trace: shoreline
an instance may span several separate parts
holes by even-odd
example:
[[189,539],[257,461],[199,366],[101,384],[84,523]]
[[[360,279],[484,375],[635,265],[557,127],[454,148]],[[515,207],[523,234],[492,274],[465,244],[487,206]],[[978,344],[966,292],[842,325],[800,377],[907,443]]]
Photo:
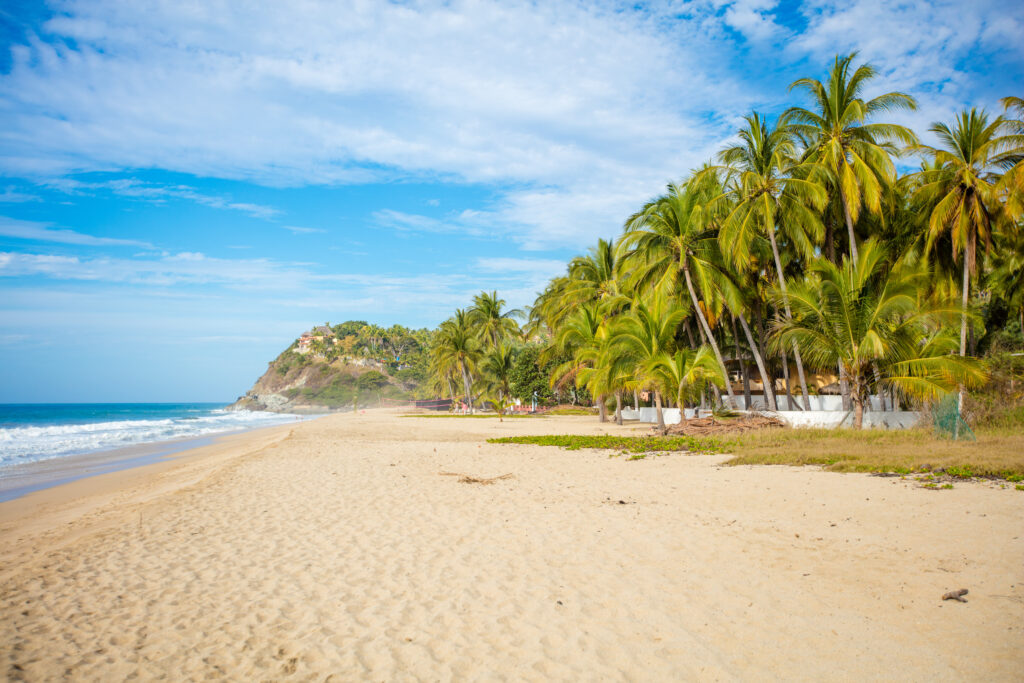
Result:
[[[110,680],[127,678],[324,680],[471,679],[499,675],[519,679],[754,679],[768,676],[804,680],[863,678],[1014,680],[1024,662],[1024,537],[1017,532],[1024,504],[1022,493],[973,483],[934,493],[893,478],[823,472],[814,467],[724,465],[729,456],[673,455],[631,461],[602,451],[485,443],[492,436],[559,434],[635,434],[638,427],[601,424],[589,417],[554,416],[544,420],[439,420],[407,418],[386,409],[248,431],[154,464],[83,479],[0,504],[0,638],[9,646],[5,674],[13,678]],[[968,604],[944,602],[943,593],[968,587]]]
[[[223,438],[290,424],[281,424],[229,430],[222,432],[141,443],[103,450],[54,456],[33,461],[8,465],[0,469],[0,504],[16,499],[28,494],[92,477],[154,464],[195,449],[210,445]],[[294,422],[310,420],[320,416],[304,415]]]

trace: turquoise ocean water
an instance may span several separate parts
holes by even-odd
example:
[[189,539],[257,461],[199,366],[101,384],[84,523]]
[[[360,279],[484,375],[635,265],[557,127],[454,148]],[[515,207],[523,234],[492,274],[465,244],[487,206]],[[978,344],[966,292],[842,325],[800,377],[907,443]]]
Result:
[[227,411],[221,403],[112,403],[108,404],[42,404],[0,405],[0,477],[7,467],[17,464],[177,439],[199,437],[243,430],[295,421],[295,415],[247,411]]

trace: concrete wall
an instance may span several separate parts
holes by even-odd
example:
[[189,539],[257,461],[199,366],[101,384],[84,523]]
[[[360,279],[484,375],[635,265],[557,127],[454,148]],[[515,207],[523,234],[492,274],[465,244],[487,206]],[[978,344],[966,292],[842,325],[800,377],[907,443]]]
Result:
[[[763,410],[764,414],[775,415],[793,427],[809,427],[832,428],[841,426],[852,427],[853,414],[838,410],[813,410],[811,411],[780,411],[772,413]],[[894,412],[890,410],[885,412],[879,411],[865,411],[863,418],[864,427],[888,429],[905,429],[915,426],[921,418],[920,412],[906,411]],[[642,407],[637,410],[626,408],[622,410],[624,420],[634,420],[645,423],[656,424],[656,409],[652,407]],[[677,423],[679,419],[679,412],[677,408],[664,408],[663,413],[664,421],[668,425]],[[705,417],[711,411],[696,411],[687,408],[686,415],[689,420],[698,416]]]
[[[837,395],[813,395],[808,397],[813,411],[835,411],[842,410],[842,397]],[[740,394],[735,396],[739,409],[767,410],[764,396],[752,396],[751,407],[746,406],[745,397]],[[872,411],[882,411],[881,401],[878,396],[872,396],[870,399]],[[787,400],[785,394],[780,394],[777,398],[780,410],[787,411]],[[795,404],[803,407],[802,397],[794,395],[793,399]],[[891,410],[892,406],[891,400],[886,396],[885,404],[886,410]]]

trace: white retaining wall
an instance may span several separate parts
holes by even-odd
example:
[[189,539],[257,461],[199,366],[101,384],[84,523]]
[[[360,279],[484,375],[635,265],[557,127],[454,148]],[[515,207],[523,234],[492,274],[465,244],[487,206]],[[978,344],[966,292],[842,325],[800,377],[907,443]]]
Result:
[[[776,412],[758,411],[766,415],[774,415],[793,427],[806,427],[835,428],[840,426],[853,427],[853,413],[836,410],[790,411],[785,410]],[[884,411],[877,410],[863,412],[863,427],[889,429],[905,429],[915,426],[921,418],[921,413],[912,411]],[[637,410],[625,407],[622,411],[623,419],[653,424],[657,422],[655,407],[642,407]],[[679,408],[664,408],[663,418],[666,425],[676,424],[679,420]],[[692,409],[686,409],[686,417],[690,419],[709,415],[711,411],[696,411]]]

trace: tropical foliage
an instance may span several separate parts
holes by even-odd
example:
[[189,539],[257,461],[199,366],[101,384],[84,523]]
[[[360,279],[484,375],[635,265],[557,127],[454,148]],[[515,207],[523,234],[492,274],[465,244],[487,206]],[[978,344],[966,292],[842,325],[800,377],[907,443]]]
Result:
[[[552,279],[525,314],[509,309],[496,292],[483,292],[439,328],[430,345],[430,375],[435,389],[472,407],[488,402],[504,408],[509,399],[581,402],[593,398],[604,421],[613,407],[619,421],[624,406],[653,405],[664,428],[663,408],[759,407],[810,410],[814,394],[840,394],[859,428],[866,412],[921,405],[958,390],[961,395],[985,382],[987,369],[979,357],[990,346],[1004,353],[1024,346],[1024,197],[1024,99],[1006,97],[1002,116],[972,108],[928,128],[928,146],[892,116],[917,104],[900,91],[866,96],[877,89],[876,70],[852,54],[836,57],[824,79],[801,78],[789,87],[797,101],[773,120],[755,111],[747,116],[733,143],[625,218],[618,238],[601,240],[568,263],[564,273]],[[362,343],[370,348],[386,345],[387,336],[370,329]]]

